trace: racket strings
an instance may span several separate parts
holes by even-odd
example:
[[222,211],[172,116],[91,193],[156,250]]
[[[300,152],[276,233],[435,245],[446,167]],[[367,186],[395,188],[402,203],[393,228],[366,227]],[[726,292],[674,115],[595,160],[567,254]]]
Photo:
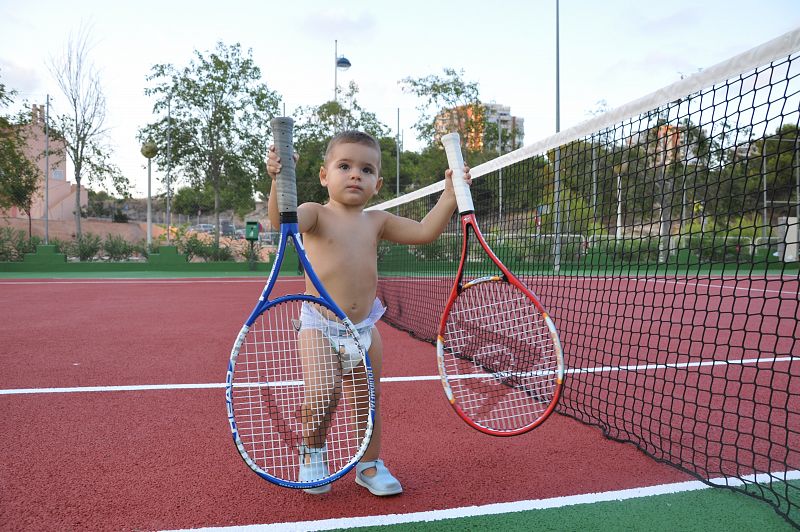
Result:
[[[256,467],[274,477],[297,483],[302,447],[326,448],[328,470],[332,474],[344,468],[357,454],[365,442],[370,418],[370,383],[362,362],[345,373],[342,363],[344,338],[354,331],[338,320],[315,320],[312,326],[303,326],[300,319],[302,304],[301,300],[287,300],[269,308],[257,318],[246,333],[239,349],[233,373],[231,399],[242,448]],[[363,350],[357,343],[355,356],[360,357]],[[305,478],[304,482],[323,480]]]
[[444,368],[455,401],[466,415],[476,423],[495,431],[512,431],[532,424],[545,412],[555,395],[559,361],[547,323],[541,313],[524,291],[503,280],[479,282],[464,289],[454,301],[447,318],[444,337]]

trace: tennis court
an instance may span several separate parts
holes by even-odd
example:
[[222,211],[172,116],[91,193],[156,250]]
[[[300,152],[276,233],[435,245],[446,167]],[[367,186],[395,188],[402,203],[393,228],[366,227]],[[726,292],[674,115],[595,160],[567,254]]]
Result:
[[[232,343],[262,286],[263,278],[7,279],[0,281],[0,362],[0,449],[0,527],[10,529],[170,529],[256,525],[311,530],[398,523],[407,528],[609,529],[784,529],[800,526],[800,265],[800,155],[800,29],[557,134],[471,168],[475,213],[492,251],[540,297],[559,330],[568,372],[557,412],[533,432],[513,438],[491,438],[470,429],[452,411],[442,393],[432,344],[461,254],[457,219],[436,242],[423,246],[379,246],[379,296],[388,309],[380,326],[386,352],[383,379],[384,459],[405,485],[403,495],[378,500],[356,485],[350,472],[328,495],[316,498],[263,482],[243,464],[232,443],[226,415],[223,382]],[[439,182],[373,207],[420,219],[428,212],[445,184]],[[465,279],[497,274],[490,260],[467,247]],[[279,290],[302,290],[300,277],[280,279]],[[695,492],[699,484],[727,488]]]
[[[271,485],[250,472],[233,447],[225,412],[223,382],[231,340],[261,287],[261,279],[21,279],[0,281],[4,316],[0,333],[4,340],[0,397],[2,415],[0,518],[7,530],[56,529],[147,530],[285,523],[369,516],[360,526],[398,515],[591,494],[587,500],[603,500],[601,493],[689,481],[692,477],[666,464],[657,463],[631,445],[611,442],[597,429],[558,414],[533,432],[518,438],[493,438],[473,431],[454,415],[443,395],[435,369],[435,348],[381,323],[387,353],[383,386],[385,430],[384,458],[404,481],[405,494],[378,500],[354,483],[352,473],[337,483],[329,496],[316,497]],[[786,523],[770,510],[765,525],[780,528]],[[300,281],[282,281],[284,290]]]

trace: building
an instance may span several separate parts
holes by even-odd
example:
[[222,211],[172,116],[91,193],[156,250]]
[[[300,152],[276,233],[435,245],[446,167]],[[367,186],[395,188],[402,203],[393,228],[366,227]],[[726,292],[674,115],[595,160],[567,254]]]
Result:
[[[503,153],[515,150],[523,146],[524,138],[524,119],[511,115],[510,107],[494,103],[460,106],[453,109],[444,110],[436,116],[435,121],[436,140],[438,141],[443,135],[453,131],[458,131],[462,136],[468,149],[476,151],[484,149],[493,149]],[[502,143],[498,143],[498,131],[502,138]],[[495,124],[492,128],[485,127],[488,124]]]
[[[495,124],[499,124],[500,131],[502,136],[502,143],[501,148],[503,153],[510,151],[516,150],[524,145],[524,119],[511,115],[510,106],[506,106],[494,103],[484,104],[486,111],[485,119],[487,123]],[[498,145],[495,140],[494,145]]]
[[[46,183],[44,177],[46,153],[49,149],[50,178],[47,183],[48,187],[47,193],[49,205],[47,217],[51,220],[67,220],[74,219],[76,184],[66,182],[66,154],[64,141],[51,138],[48,147],[45,141],[45,106],[33,104],[31,110],[31,122],[22,126],[22,133],[26,143],[23,147],[23,152],[27,157],[41,172],[39,189],[34,198],[31,211],[31,219],[43,219],[45,215],[45,187]],[[0,215],[13,218],[26,218],[26,213],[15,207],[7,211],[0,211]],[[80,202],[82,209],[88,206],[88,189],[80,186]]]

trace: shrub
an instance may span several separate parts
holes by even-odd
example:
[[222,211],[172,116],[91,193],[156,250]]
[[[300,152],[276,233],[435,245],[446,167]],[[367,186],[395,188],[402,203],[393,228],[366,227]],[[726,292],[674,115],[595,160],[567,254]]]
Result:
[[409,249],[414,257],[422,261],[447,260],[452,260],[453,254],[449,244],[445,239],[439,238],[427,244],[413,246]]
[[207,260],[211,253],[211,246],[200,239],[196,233],[190,233],[188,236],[178,241],[177,245],[179,253],[187,255],[187,260],[191,261],[195,257]]
[[595,243],[589,249],[587,260],[587,264],[594,266],[605,265],[617,265],[628,264],[632,265],[657,264],[659,259],[659,237],[643,237],[641,238],[606,239]]
[[691,235],[688,240],[687,246],[700,262],[705,263],[730,263],[745,262],[751,260],[749,244],[749,239],[731,235],[725,232],[713,233]]
[[50,238],[49,243],[55,247],[56,253],[60,253],[69,256],[71,250],[71,246],[69,242],[66,242],[56,238]]
[[261,246],[259,242],[247,242],[246,244],[238,248],[237,255],[241,257],[245,261],[251,263],[259,262],[260,258],[260,254]]
[[111,261],[119,261],[128,259],[134,250],[134,246],[121,236],[108,234],[103,244],[103,249]]
[[8,227],[0,228],[0,261],[23,261],[25,253],[32,253],[40,242],[39,237],[34,237],[29,240],[25,232]]
[[233,260],[233,254],[232,250],[228,247],[222,246],[216,247],[210,244],[210,252],[208,258],[212,261],[217,261],[221,262]]
[[102,247],[101,238],[98,236],[91,233],[84,233],[74,241],[74,256],[78,257],[80,261],[90,261],[98,254]]

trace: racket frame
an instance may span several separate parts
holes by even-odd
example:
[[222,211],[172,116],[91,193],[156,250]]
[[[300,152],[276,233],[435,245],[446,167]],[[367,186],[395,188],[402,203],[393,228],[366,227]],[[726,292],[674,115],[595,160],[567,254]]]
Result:
[[[453,171],[452,180],[459,210],[462,233],[461,255],[454,283],[441,316],[437,337],[437,365],[444,391],[450,405],[465,422],[478,431],[495,436],[514,436],[525,433],[540,425],[554,411],[560,397],[564,379],[563,351],[558,333],[553,321],[535,294],[507,268],[487,243],[478,225],[469,188],[463,180],[463,170],[464,164],[461,152],[459,134],[451,133],[442,138],[450,165]],[[546,324],[552,341],[557,362],[556,384],[552,400],[548,406],[534,422],[514,430],[499,431],[476,423],[458,404],[452,389],[446,367],[444,335],[449,314],[458,296],[462,291],[484,282],[507,282],[523,292],[534,305]],[[500,271],[501,275],[491,275],[479,277],[463,283],[469,249],[469,234],[470,228],[483,250]]]
[[[267,280],[258,301],[242,327],[232,348],[226,375],[226,407],[229,425],[234,443],[240,455],[249,468],[262,478],[280,486],[298,489],[308,489],[328,484],[340,478],[356,465],[366,451],[374,429],[376,401],[373,370],[367,350],[363,348],[358,332],[353,323],[333,300],[316,274],[308,259],[300,235],[295,203],[294,207],[281,207],[280,218],[280,235],[278,249]],[[249,455],[241,439],[235,416],[233,400],[234,372],[240,349],[252,325],[261,314],[274,306],[290,300],[318,303],[333,311],[336,316],[349,330],[357,341],[363,355],[363,362],[368,384],[369,410],[364,436],[357,451],[345,465],[325,478],[306,482],[290,481],[271,474],[257,465]],[[293,244],[304,272],[318,292],[320,297],[304,294],[289,294],[270,300],[269,297],[278,279],[281,266],[284,260],[287,245],[290,240]]]

